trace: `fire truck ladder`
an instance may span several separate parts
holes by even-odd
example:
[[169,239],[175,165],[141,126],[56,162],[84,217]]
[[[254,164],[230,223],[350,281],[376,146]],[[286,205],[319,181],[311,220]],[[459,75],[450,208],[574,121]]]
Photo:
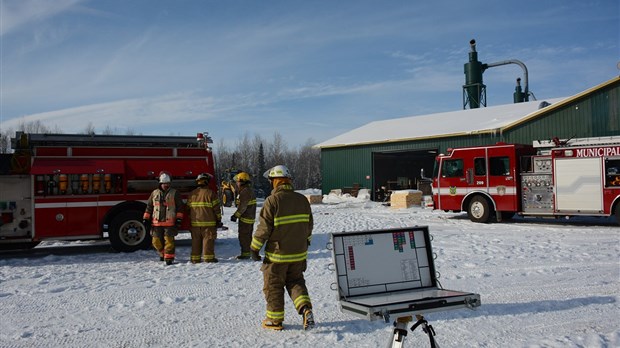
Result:
[[[23,147],[23,137],[27,136],[27,143],[31,146],[84,146],[103,147],[107,146],[122,147],[168,147],[172,148],[177,147],[198,147],[197,137],[179,136],[155,136],[133,135],[105,135],[83,134],[26,134],[17,131],[16,138],[12,139],[13,149]],[[212,139],[206,135],[205,139],[206,143],[213,143]]]

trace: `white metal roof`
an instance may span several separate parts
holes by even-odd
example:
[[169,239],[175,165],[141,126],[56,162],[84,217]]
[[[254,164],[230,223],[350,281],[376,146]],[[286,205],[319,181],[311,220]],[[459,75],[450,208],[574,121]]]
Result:
[[372,122],[323,142],[314,146],[321,148],[403,141],[443,136],[464,135],[494,131],[517,122],[540,109],[545,105],[552,105],[568,98],[556,98],[543,101],[534,101],[473,109],[406,117]]

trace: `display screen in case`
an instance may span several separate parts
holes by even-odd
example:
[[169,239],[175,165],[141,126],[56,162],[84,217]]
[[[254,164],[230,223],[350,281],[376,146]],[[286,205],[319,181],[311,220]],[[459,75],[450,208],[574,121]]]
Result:
[[467,307],[472,308],[480,305],[480,296],[475,294],[443,289],[438,287],[429,232],[425,225],[405,228],[335,233],[331,234],[332,251],[337,280],[336,285],[342,311],[372,320],[382,318],[386,320],[391,316],[400,316],[420,314],[436,311]]

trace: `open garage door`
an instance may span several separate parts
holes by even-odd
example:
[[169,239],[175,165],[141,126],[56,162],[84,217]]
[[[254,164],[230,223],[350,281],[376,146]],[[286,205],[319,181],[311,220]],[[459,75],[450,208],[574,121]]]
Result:
[[388,152],[373,152],[373,195],[372,199],[376,201],[384,201],[393,190],[418,189],[422,191],[424,195],[431,195],[430,184],[421,178],[420,173],[423,168],[426,177],[432,175],[435,158],[437,154],[437,149],[429,149],[425,150]]

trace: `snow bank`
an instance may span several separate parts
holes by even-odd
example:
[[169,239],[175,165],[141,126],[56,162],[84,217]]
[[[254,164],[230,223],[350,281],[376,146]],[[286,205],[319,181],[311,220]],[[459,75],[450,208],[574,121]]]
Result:
[[358,192],[357,197],[354,197],[347,193],[343,194],[339,194],[332,192],[326,195],[323,195],[323,203],[330,204],[335,204],[348,202],[357,203],[361,203],[370,201],[370,193],[368,189],[360,189]]

